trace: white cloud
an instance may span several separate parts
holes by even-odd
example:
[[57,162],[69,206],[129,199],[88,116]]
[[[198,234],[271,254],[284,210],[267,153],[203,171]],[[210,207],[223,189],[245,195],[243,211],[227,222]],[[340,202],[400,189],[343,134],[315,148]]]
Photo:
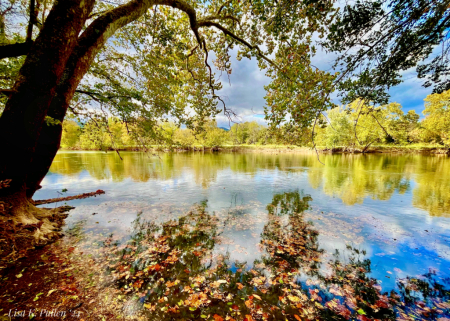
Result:
[[[224,100],[228,108],[234,111],[239,117],[236,121],[242,122],[247,121],[256,121],[261,124],[265,123],[262,115],[265,102],[264,97],[266,93],[264,86],[270,83],[270,78],[265,75],[265,71],[259,69],[255,58],[251,59],[244,58],[240,61],[236,60],[237,49],[231,51],[232,74],[228,76],[224,72],[220,78],[223,88],[217,92]],[[432,92],[432,88],[423,88],[423,79],[418,79],[416,69],[412,68],[402,73],[403,82],[389,91],[391,97],[390,101],[401,103],[405,112],[409,110],[414,110],[421,115],[424,107],[423,99]],[[327,53],[319,49],[316,56],[312,58],[312,63],[319,68],[325,70],[330,70],[337,55]],[[229,127],[229,119],[223,115],[218,115],[217,120],[219,126]],[[340,100],[336,92],[332,94],[333,101],[337,104],[340,104]],[[221,73],[216,71],[216,78]]]

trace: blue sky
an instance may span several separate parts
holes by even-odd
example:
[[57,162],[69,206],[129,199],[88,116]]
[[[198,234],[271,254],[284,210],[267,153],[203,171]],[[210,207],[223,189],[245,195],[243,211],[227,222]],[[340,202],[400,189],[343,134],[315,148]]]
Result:
[[[264,123],[263,115],[263,108],[265,104],[264,98],[265,94],[264,86],[270,82],[270,78],[266,77],[264,71],[259,70],[255,57],[250,60],[244,57],[240,62],[235,59],[235,51],[232,52],[232,73],[230,76],[230,82],[225,74],[222,75],[221,80],[223,89],[217,93],[224,98],[228,108],[230,108],[239,115],[239,121],[251,121],[255,120],[260,123]],[[424,98],[432,92],[432,88],[426,88],[422,87],[423,79],[417,79],[415,68],[402,73],[403,83],[390,90],[391,101],[400,103],[405,113],[413,108],[421,117],[424,106]],[[324,53],[319,52],[313,61],[315,65],[322,69],[329,69],[333,61],[333,57]],[[219,126],[228,127],[229,123],[228,119],[222,115],[218,115],[217,120]],[[335,103],[340,104],[339,100],[335,97]]]

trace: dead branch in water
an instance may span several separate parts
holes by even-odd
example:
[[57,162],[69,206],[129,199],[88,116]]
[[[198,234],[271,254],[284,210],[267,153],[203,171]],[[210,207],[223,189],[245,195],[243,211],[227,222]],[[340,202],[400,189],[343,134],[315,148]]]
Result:
[[86,198],[103,194],[105,194],[106,193],[102,190],[96,190],[98,191],[87,193],[85,193],[73,196],[63,197],[50,199],[44,200],[38,200],[34,201],[34,204],[37,205],[46,204],[64,201],[68,201],[78,199],[82,199]]

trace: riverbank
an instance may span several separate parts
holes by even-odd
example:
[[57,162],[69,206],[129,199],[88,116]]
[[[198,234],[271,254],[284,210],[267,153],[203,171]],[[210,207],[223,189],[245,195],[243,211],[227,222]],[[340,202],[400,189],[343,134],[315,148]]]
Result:
[[318,148],[319,151],[323,153],[407,153],[430,154],[437,154],[446,155],[450,154],[450,148],[445,148],[441,146],[430,146],[418,145],[396,146],[383,145],[381,146],[375,146],[371,147],[364,151],[362,148],[355,148],[339,147],[331,149],[325,148]]
[[[131,146],[117,149],[117,151],[134,151],[157,152],[176,152],[197,151],[220,152],[250,152],[275,153],[316,152],[313,148],[304,146],[286,145],[229,145],[210,147],[199,146],[187,147],[182,147],[174,146],[172,147],[151,145],[147,147]],[[368,153],[408,153],[429,154],[450,155],[450,148],[446,148],[438,145],[434,145],[412,144],[413,145],[400,146],[384,145],[376,146],[372,146],[363,151],[363,148],[336,147],[331,149],[321,146],[317,146],[317,152],[322,153],[343,153],[347,154]],[[60,149],[63,150],[73,150],[82,151],[81,149]],[[114,151],[112,148],[105,151]]]

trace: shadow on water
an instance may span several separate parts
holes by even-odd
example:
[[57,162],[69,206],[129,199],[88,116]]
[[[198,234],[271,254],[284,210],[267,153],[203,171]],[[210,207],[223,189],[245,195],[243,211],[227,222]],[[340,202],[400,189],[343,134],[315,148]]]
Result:
[[261,252],[260,257],[252,262],[231,262],[229,252],[222,254],[215,250],[221,239],[220,221],[213,213],[209,213],[206,201],[196,205],[182,217],[159,224],[147,221],[139,215],[134,222],[131,235],[121,240],[115,240],[112,234],[101,243],[99,253],[95,258],[96,264],[103,267],[112,287],[118,291],[121,299],[131,301],[134,309],[128,309],[128,314],[143,315],[153,320],[296,320],[449,320],[450,305],[449,280],[440,280],[431,272],[422,276],[397,279],[397,287],[389,293],[382,291],[381,282],[371,277],[371,262],[366,258],[363,250],[348,246],[344,254],[337,251],[332,259],[326,262],[318,240],[319,233],[310,222],[305,221],[304,212],[309,209],[310,196],[294,191],[275,195],[267,208],[268,219],[260,235],[259,247]]

